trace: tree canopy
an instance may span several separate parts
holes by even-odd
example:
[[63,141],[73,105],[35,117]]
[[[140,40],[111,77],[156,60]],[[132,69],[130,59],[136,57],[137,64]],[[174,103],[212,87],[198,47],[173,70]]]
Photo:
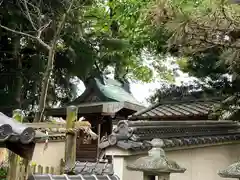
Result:
[[[109,74],[113,69],[114,77],[120,81],[127,79],[149,82],[155,77],[174,82],[175,73],[168,69],[166,61],[167,57],[172,56],[176,58],[180,69],[192,76],[199,78],[201,85],[196,84],[198,90],[200,87],[205,90],[218,91],[222,93],[232,94],[236,97],[239,91],[239,76],[240,70],[239,65],[239,20],[240,6],[224,0],[219,1],[215,0],[160,0],[154,1],[138,0],[130,0],[118,1],[114,0],[104,1],[98,0],[74,1],[73,6],[67,17],[57,40],[56,50],[52,72],[50,78],[46,102],[47,106],[61,105],[76,97],[76,86],[73,80],[75,76],[84,82],[97,74]],[[32,110],[38,106],[41,89],[41,83],[43,79],[43,74],[46,70],[48,53],[41,44],[30,38],[0,27],[0,95],[2,99],[0,106],[19,107]],[[50,42],[67,8],[70,1],[58,0],[51,2],[43,0],[12,0],[2,2],[0,6],[0,25],[19,32],[23,32],[37,37],[35,26],[44,25],[40,38],[46,43]],[[179,92],[191,91],[195,92],[195,84],[190,87],[182,87],[168,86],[164,87],[151,97],[152,102],[158,101],[164,97],[171,97],[169,89],[175,89],[175,96],[179,96]],[[30,21],[29,16],[33,17]]]
[[[224,102],[222,108],[228,111],[230,110],[232,115],[234,111],[238,112],[238,107],[239,81],[239,37],[240,6],[237,4],[230,3],[230,1],[224,0],[208,0],[198,1],[192,0],[168,1],[157,0],[149,9],[149,16],[148,16],[152,23],[151,27],[157,32],[160,30],[167,35],[166,43],[161,45],[167,50],[158,52],[163,53],[166,51],[178,58],[177,62],[179,65],[181,70],[188,73],[193,76],[197,77],[209,87],[213,88],[213,85],[221,83],[221,88],[216,89],[215,91],[224,89],[227,82],[228,86],[227,95],[234,95],[225,101]],[[226,81],[226,76],[230,77],[230,80]],[[225,118],[233,118],[233,116],[228,116]],[[160,40],[156,39],[156,41],[162,41]]]
[[72,7],[65,20],[58,38],[54,55],[53,68],[48,68],[51,70],[46,100],[46,107],[60,105],[70,101],[76,96],[76,86],[73,80],[75,76],[84,82],[97,73],[108,74],[111,67],[114,71],[115,77],[120,80],[126,79],[137,80],[148,82],[153,78],[153,69],[149,67],[149,63],[155,62],[156,66],[161,67],[159,71],[159,76],[168,77],[162,72],[167,70],[162,64],[163,58],[152,55],[155,59],[150,61],[146,60],[146,53],[150,52],[151,46],[156,46],[150,42],[159,43],[151,40],[157,36],[157,33],[153,34],[145,15],[145,7],[150,3],[144,0],[138,1],[125,0],[121,3],[115,0],[103,1],[96,0],[78,1],[70,1],[58,0],[54,1],[36,0],[11,0],[9,1],[1,1],[0,6],[0,75],[1,79],[0,86],[0,96],[2,100],[0,103],[0,108],[3,112],[8,109],[19,108],[31,110],[35,110],[39,103],[39,97],[42,90],[42,83],[47,66],[49,53],[41,41],[47,44],[51,42],[61,20],[69,6],[69,2],[73,2]]

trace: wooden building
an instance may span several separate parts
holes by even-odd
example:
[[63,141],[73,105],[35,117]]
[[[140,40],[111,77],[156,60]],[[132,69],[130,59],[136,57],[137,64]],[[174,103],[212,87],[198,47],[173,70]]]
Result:
[[[100,156],[101,152],[98,151],[98,145],[102,137],[108,135],[112,133],[113,126],[121,119],[126,119],[130,115],[144,108],[132,95],[128,83],[122,83],[118,81],[106,77],[96,78],[90,79],[85,90],[82,95],[72,102],[65,106],[74,105],[78,107],[78,118],[83,117],[91,123],[93,132],[97,133],[99,136],[98,140],[86,141],[84,137],[80,133],[77,141],[77,152],[76,156],[78,161],[87,161],[94,162]],[[61,107],[63,108],[46,109],[45,114],[46,116],[61,117],[64,119],[66,118],[66,107]]]

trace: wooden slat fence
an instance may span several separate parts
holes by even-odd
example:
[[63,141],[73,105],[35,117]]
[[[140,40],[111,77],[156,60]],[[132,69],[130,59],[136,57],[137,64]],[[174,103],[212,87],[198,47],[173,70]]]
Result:
[[[33,165],[29,165],[29,173],[38,174],[55,174],[53,175],[59,174],[59,173],[56,168],[49,166]],[[18,180],[25,180],[24,177],[25,179],[24,175],[25,175],[24,171],[25,173],[25,168],[24,166],[20,166],[19,172],[19,176]]]
[[[51,174],[55,175],[59,174],[59,170],[56,168],[49,166],[33,165],[29,165],[29,173],[38,174]],[[26,179],[25,174],[25,168],[22,164],[19,168],[18,176],[18,180],[24,180]],[[0,174],[0,180],[7,180],[7,174]]]

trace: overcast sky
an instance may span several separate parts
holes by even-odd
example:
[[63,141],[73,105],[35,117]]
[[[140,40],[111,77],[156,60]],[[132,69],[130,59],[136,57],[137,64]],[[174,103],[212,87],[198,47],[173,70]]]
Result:
[[[149,83],[132,83],[131,86],[131,90],[133,94],[134,97],[140,102],[146,105],[150,105],[149,104],[146,99],[151,95],[153,94],[155,90],[161,88],[161,82],[157,81]],[[194,79],[194,78],[187,76],[189,75],[181,72],[179,72],[179,77],[176,77],[175,82],[176,85],[180,85],[182,83],[191,83]]]

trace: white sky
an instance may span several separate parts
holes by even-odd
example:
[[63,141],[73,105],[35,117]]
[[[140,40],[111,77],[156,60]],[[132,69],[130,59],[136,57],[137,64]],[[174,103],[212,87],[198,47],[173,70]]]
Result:
[[[145,105],[149,105],[148,101],[147,103],[147,98],[154,93],[155,90],[161,88],[161,82],[154,81],[156,82],[146,83],[132,83],[131,86],[131,90],[133,95],[137,100]],[[181,72],[179,72],[179,77],[176,77],[175,82],[176,85],[180,85],[182,83],[189,83],[193,81],[194,79],[194,78],[187,76],[189,75]]]

